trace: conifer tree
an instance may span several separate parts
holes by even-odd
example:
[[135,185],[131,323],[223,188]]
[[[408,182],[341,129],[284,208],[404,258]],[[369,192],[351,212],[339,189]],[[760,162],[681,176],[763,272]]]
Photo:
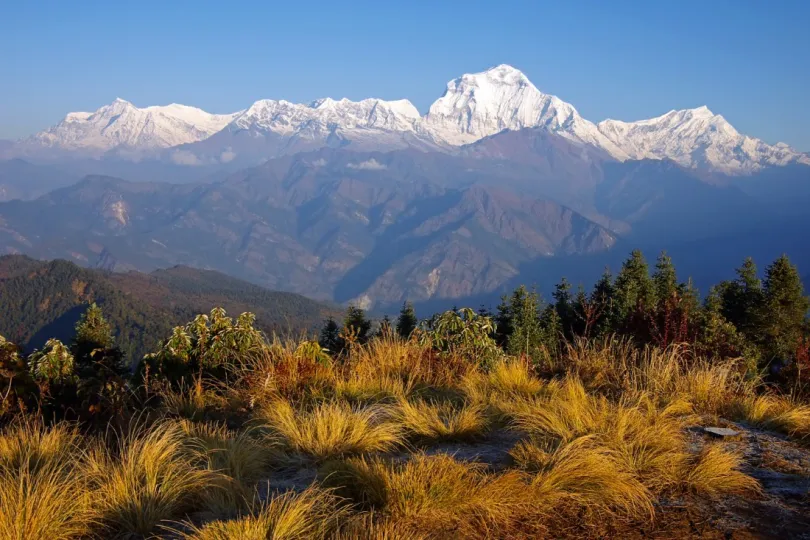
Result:
[[75,336],[71,345],[71,352],[74,357],[81,360],[88,357],[93,350],[110,348],[113,344],[112,330],[109,324],[103,316],[102,311],[96,303],[92,303],[81,317],[75,328]]
[[341,351],[342,347],[340,336],[340,329],[334,318],[330,317],[325,322],[320,332],[319,341],[320,346],[333,354],[337,354]]
[[656,297],[659,302],[665,301],[678,292],[678,283],[675,269],[671,259],[663,250],[656,263],[656,269],[653,275],[653,279]]
[[105,377],[113,375],[123,375],[129,371],[125,364],[123,352],[115,346],[111,326],[104,317],[101,309],[96,303],[92,303],[79,320],[75,328],[75,335],[69,350],[75,359],[77,374],[81,377]]
[[353,332],[357,342],[361,344],[366,343],[369,337],[369,332],[371,328],[371,323],[367,318],[364,310],[354,305],[350,305],[347,310],[344,320],[344,329]]
[[760,330],[764,343],[764,351],[769,358],[787,359],[793,356],[802,337],[804,325],[806,324],[810,300],[804,294],[803,285],[796,267],[791,263],[786,255],[782,255],[767,268],[763,285],[763,300],[759,314]]
[[497,344],[501,347],[506,348],[510,336],[512,332],[512,316],[510,311],[509,300],[507,296],[503,294],[500,304],[496,307],[497,311],[494,318],[496,330],[495,333],[495,339]]
[[418,320],[413,306],[410,302],[404,302],[397,320],[396,329],[397,333],[404,339],[408,339],[418,324]]
[[617,317],[615,299],[615,291],[612,274],[609,268],[606,268],[590,295],[590,302],[597,311],[597,317],[591,332],[591,336],[602,336],[617,330]]
[[759,332],[761,326],[758,320],[760,316],[764,299],[763,294],[762,283],[758,276],[757,268],[752,258],[748,257],[744,262],[742,266],[736,270],[737,277],[734,281],[721,283],[718,287],[718,293],[721,299],[723,316],[741,332],[753,343],[762,343],[763,337]]
[[513,293],[510,299],[509,308],[512,329],[507,342],[507,352],[514,355],[524,354],[530,358],[536,355],[537,350],[542,344],[542,332],[538,313],[539,307],[539,297],[535,291],[529,292],[525,286],[520,286]]
[[571,293],[571,285],[564,276],[556,286],[552,296],[560,325],[566,337],[572,338],[576,315],[574,309],[574,302]]
[[649,269],[641,251],[635,249],[624,263],[615,281],[615,296],[617,315],[623,324],[635,311],[651,309],[655,306],[655,286],[649,275]]

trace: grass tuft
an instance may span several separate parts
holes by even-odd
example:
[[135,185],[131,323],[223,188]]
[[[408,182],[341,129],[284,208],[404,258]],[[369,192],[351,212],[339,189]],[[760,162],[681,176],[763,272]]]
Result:
[[259,420],[270,431],[271,437],[276,438],[289,450],[309,456],[318,461],[349,455],[390,450],[402,441],[402,428],[390,420],[390,409],[380,405],[358,408],[342,402],[329,402],[318,404],[307,410],[296,410],[288,401],[278,400],[269,404],[259,412]]
[[194,457],[186,448],[186,437],[179,425],[175,423],[163,422],[147,428],[138,424],[128,432],[120,436],[114,448],[99,445],[91,450],[87,457],[87,473],[94,497],[93,504],[101,521],[109,532],[123,536],[151,536],[168,520],[176,519],[192,508],[203,493],[213,489],[219,489],[219,474],[197,468]]
[[484,407],[480,405],[464,404],[457,406],[447,402],[437,403],[420,400],[409,401],[401,400],[396,409],[395,417],[409,434],[424,441],[448,441],[471,440],[481,437],[487,431],[488,425]]
[[290,492],[275,497],[247,515],[228,521],[215,521],[200,527],[193,524],[187,524],[189,532],[183,533],[181,537],[187,540],[282,540],[324,539],[335,530],[346,512],[337,505],[336,498],[327,491],[312,487],[298,494]]

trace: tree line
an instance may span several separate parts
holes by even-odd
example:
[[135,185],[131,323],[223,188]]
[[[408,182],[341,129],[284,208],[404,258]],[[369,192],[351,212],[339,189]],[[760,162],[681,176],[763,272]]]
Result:
[[[641,251],[634,250],[614,277],[608,268],[590,290],[581,285],[575,289],[564,277],[556,286],[549,301],[545,301],[536,290],[521,286],[502,298],[495,311],[482,306],[477,315],[493,320],[492,338],[509,354],[524,356],[536,362],[547,356],[559,354],[567,343],[578,338],[599,338],[611,335],[626,337],[639,345],[669,346],[675,344],[687,344],[696,355],[716,358],[743,357],[750,373],[763,372],[785,379],[808,378],[810,374],[810,325],[807,318],[810,301],[805,295],[799,272],[785,254],[767,266],[761,279],[754,261],[748,257],[736,271],[736,278],[716,284],[703,298],[690,280],[680,282],[672,259],[663,251],[651,270]],[[350,343],[367,341],[374,335],[372,323],[362,309],[350,305],[341,324],[330,318],[321,329],[320,342],[325,349],[339,353]],[[421,325],[428,329],[435,323],[437,315],[420,322],[410,302],[405,302],[396,321],[381,320],[376,334],[391,331],[408,339]]]

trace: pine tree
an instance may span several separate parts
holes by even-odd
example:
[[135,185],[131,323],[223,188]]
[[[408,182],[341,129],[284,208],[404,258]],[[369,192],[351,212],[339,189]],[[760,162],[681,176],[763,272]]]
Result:
[[574,309],[574,304],[571,292],[571,285],[564,276],[561,281],[556,285],[555,290],[552,294],[554,301],[554,305],[559,321],[561,327],[566,337],[570,339],[573,335],[573,330],[575,322],[576,316]]
[[655,288],[655,292],[658,302],[664,302],[678,292],[678,283],[675,269],[671,259],[663,250],[656,263],[656,269],[653,275],[653,280]]
[[615,283],[615,295],[617,315],[622,324],[626,324],[629,317],[637,312],[652,309],[655,305],[655,286],[649,275],[649,268],[640,250],[634,250],[629,258],[624,262],[621,270],[617,276]]
[[767,357],[785,360],[792,357],[796,351],[802,336],[807,317],[810,301],[804,294],[803,285],[796,267],[792,265],[786,255],[782,255],[767,268],[763,285],[763,300],[759,314],[760,332],[763,339],[764,351]]
[[404,339],[408,339],[416,327],[418,322],[413,305],[409,302],[404,302],[397,320],[396,329],[397,333]]
[[615,298],[615,291],[612,274],[609,268],[606,268],[590,295],[590,302],[596,311],[597,317],[590,334],[595,337],[602,336],[617,331],[617,316]]
[[102,310],[94,303],[89,306],[76,325],[75,330],[75,336],[71,345],[71,352],[75,358],[80,361],[89,357],[92,352],[97,349],[106,349],[112,347],[113,343],[112,330],[109,324],[103,316]]
[[503,294],[500,304],[496,307],[497,311],[494,320],[496,328],[495,339],[498,345],[503,348],[506,348],[509,338],[512,333],[512,316],[509,305],[509,300],[507,296]]
[[717,291],[721,299],[723,316],[741,332],[753,343],[761,343],[764,337],[759,333],[761,326],[758,320],[760,316],[764,299],[762,285],[753,259],[749,257],[744,262],[742,266],[736,270],[737,278],[731,282],[723,282],[718,286]]
[[508,338],[506,350],[511,354],[516,355],[524,354],[531,358],[535,357],[538,349],[542,344],[542,332],[538,313],[539,309],[539,297],[535,291],[529,292],[524,286],[520,286],[513,292],[509,304],[509,312],[511,316],[512,331]]
[[319,341],[320,346],[333,354],[338,354],[343,349],[340,334],[340,329],[334,318],[329,317],[325,322],[320,332]]
[[362,309],[353,305],[350,305],[347,310],[344,320],[344,329],[353,333],[357,343],[363,344],[367,342],[369,337],[369,332],[371,328],[371,323],[366,317],[365,311]]

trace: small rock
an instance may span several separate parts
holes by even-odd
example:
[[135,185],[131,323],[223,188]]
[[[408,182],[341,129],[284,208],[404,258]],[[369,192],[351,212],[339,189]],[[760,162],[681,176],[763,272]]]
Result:
[[716,427],[704,427],[703,430],[704,432],[713,436],[722,438],[729,437],[734,437],[740,434],[738,432],[728,428]]

